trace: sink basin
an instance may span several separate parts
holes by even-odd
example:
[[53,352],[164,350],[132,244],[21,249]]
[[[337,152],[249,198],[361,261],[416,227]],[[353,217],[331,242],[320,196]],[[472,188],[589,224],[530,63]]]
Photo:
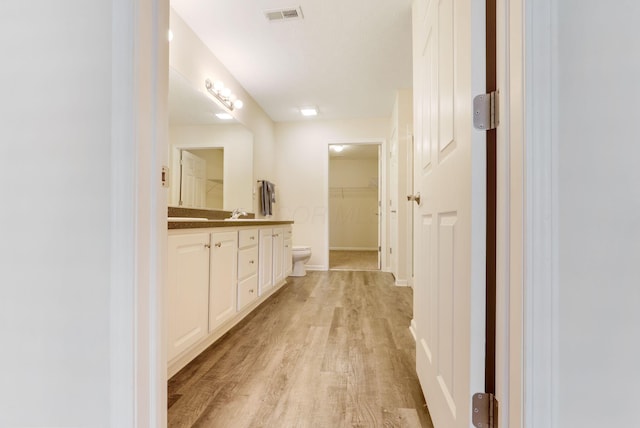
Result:
[[207,218],[197,217],[168,217],[168,221],[171,222],[194,222],[207,221],[211,221]]

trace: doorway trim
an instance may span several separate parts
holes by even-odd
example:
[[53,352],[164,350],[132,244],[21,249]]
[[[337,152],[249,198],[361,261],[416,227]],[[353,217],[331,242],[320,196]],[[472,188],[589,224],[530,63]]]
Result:
[[111,233],[110,324],[110,420],[108,425],[122,427],[147,426],[166,427],[166,393],[167,375],[165,349],[164,285],[165,281],[167,193],[161,186],[161,167],[167,163],[168,131],[168,55],[169,1],[162,0],[116,0],[111,5],[112,33],[112,79],[110,83],[112,96],[111,155],[111,203],[110,224]]
[[388,215],[384,201],[388,199],[386,186],[387,180],[387,159],[385,155],[387,148],[387,140],[384,138],[363,138],[359,139],[328,140],[326,148],[324,191],[327,214],[325,217],[325,240],[327,267],[328,271],[330,267],[329,261],[330,243],[329,237],[330,229],[330,216],[329,209],[330,205],[329,182],[329,165],[330,161],[329,148],[332,145],[379,145],[379,154],[378,158],[379,166],[378,182],[379,196],[379,211],[378,222],[380,249],[379,254],[381,272],[389,272],[389,267],[385,265],[387,259],[381,256],[387,252],[387,236],[386,232]]
[[558,340],[557,309],[557,260],[558,254],[557,229],[557,153],[555,148],[557,123],[554,85],[557,80],[554,46],[557,29],[555,25],[555,0],[528,2],[521,0],[498,0],[498,64],[501,116],[498,131],[498,163],[497,350],[496,392],[500,405],[500,418],[506,425],[530,427],[557,427],[557,344]]
[[524,254],[524,325],[523,331],[524,361],[523,398],[524,426],[543,426],[552,428],[557,426],[557,365],[558,321],[557,310],[558,274],[557,270],[558,246],[557,143],[557,105],[555,85],[558,73],[555,57],[556,23],[557,9],[554,0],[540,0],[533,2],[518,1],[524,3],[525,99],[523,170],[524,168]]

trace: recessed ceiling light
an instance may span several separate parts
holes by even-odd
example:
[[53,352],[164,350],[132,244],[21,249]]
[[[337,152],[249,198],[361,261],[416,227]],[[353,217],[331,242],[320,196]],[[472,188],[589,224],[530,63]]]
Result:
[[216,115],[219,119],[224,120],[229,120],[234,119],[232,118],[234,117],[227,113],[216,113]]
[[315,107],[304,107],[300,109],[301,114],[304,116],[316,116],[318,113],[318,109]]
[[343,151],[344,150],[344,146],[340,145],[331,145],[330,148],[334,151],[338,153]]

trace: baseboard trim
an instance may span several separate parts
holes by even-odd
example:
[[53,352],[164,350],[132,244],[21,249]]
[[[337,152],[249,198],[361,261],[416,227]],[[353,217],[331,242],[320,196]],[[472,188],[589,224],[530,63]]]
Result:
[[414,340],[414,342],[417,342],[416,325],[415,321],[416,320],[412,319],[409,328],[410,332]]
[[311,271],[325,271],[329,270],[327,265],[305,265],[305,269]]

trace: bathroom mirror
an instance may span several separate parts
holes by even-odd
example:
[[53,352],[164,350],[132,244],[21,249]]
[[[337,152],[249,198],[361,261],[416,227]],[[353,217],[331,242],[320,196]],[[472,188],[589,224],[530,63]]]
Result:
[[217,116],[229,112],[205,92],[204,81],[201,88],[196,88],[183,76],[170,67],[169,80],[169,156],[171,175],[169,205],[193,208],[201,208],[231,211],[236,208],[249,208],[253,206],[253,134],[245,127],[233,119],[222,119]]

